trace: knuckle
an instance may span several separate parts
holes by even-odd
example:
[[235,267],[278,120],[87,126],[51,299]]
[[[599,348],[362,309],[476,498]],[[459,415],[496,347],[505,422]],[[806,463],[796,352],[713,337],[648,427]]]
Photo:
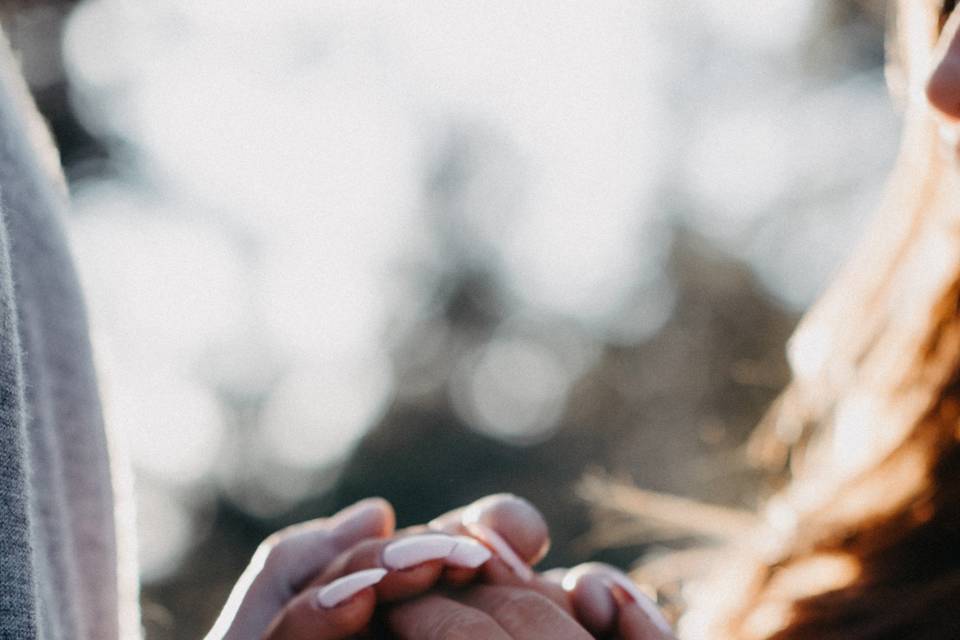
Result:
[[264,567],[268,569],[275,568],[279,565],[283,564],[284,558],[287,555],[285,545],[282,544],[282,540],[278,539],[271,540],[272,536],[260,546],[257,553],[262,555],[264,563]]
[[545,596],[535,592],[517,589],[505,592],[497,599],[493,607],[493,618],[516,623],[523,622],[530,622],[536,624],[542,623],[554,619],[560,612],[559,608]]
[[270,565],[285,564],[291,555],[295,555],[295,551],[298,543],[298,539],[304,536],[297,524],[277,531],[271,534],[262,542],[257,551],[258,555],[262,554],[266,564]]
[[289,540],[280,533],[273,533],[259,547],[254,555],[261,567],[260,575],[280,585],[284,584],[283,576],[286,576],[290,567],[291,550]]

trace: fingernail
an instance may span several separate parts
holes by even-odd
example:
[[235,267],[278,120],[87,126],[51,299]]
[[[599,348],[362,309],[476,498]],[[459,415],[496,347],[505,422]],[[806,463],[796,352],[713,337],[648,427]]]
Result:
[[541,573],[540,576],[542,580],[556,584],[562,584],[568,572],[565,568],[554,568]]
[[495,554],[522,580],[527,581],[533,579],[533,572],[511,547],[504,538],[491,528],[479,522],[465,522],[464,526],[473,536],[492,549]]
[[466,536],[454,536],[455,546],[453,550],[445,559],[445,563],[451,566],[471,569],[475,569],[479,567],[489,560],[492,554],[487,547],[473,539]]
[[385,547],[382,553],[382,559],[384,566],[396,570],[407,569],[431,560],[438,560],[447,558],[457,545],[457,541],[452,536],[441,534],[424,534],[402,538],[391,543]]
[[361,571],[344,576],[323,587],[317,594],[317,602],[320,607],[329,609],[338,606],[361,591],[380,582],[387,573],[384,569],[375,568]]
[[576,585],[581,576],[585,574],[591,574],[600,577],[607,582],[609,588],[616,587],[630,600],[639,606],[648,618],[664,633],[671,634],[672,630],[670,625],[656,604],[628,577],[616,568],[602,563],[591,562],[579,566],[570,571],[564,578],[562,584],[564,590],[571,591]]
[[[574,602],[574,608],[583,625],[596,635],[602,637],[607,637],[616,623],[618,612],[618,604],[611,583],[604,576],[590,573],[581,576],[569,589],[565,589],[571,596]],[[629,596],[622,596],[626,601]]]
[[641,591],[637,585],[626,576],[619,572],[612,569],[604,574],[614,585],[618,587],[636,604],[642,609],[644,613],[654,624],[662,632],[669,634],[673,632],[670,625],[657,605],[645,594]]

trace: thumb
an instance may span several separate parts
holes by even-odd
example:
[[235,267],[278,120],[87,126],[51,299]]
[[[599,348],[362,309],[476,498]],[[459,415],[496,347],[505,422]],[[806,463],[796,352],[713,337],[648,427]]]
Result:
[[330,517],[310,521],[289,527],[270,536],[260,547],[235,586],[221,614],[206,640],[260,637],[273,619],[287,602],[314,577],[323,571],[339,554],[365,539],[386,537],[392,534],[395,526],[393,508],[384,500],[375,498],[362,501]]

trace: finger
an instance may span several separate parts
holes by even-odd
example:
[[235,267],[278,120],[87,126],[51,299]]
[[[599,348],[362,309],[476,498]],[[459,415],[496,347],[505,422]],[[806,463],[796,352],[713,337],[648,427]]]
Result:
[[569,593],[577,619],[595,634],[602,635],[616,631],[625,640],[639,640],[673,638],[670,625],[657,606],[627,575],[609,565],[594,562],[580,565],[570,570],[563,580],[563,588]]
[[492,558],[492,553],[483,544],[468,536],[457,535],[453,536],[458,543],[453,550],[444,560],[444,568],[440,579],[446,584],[453,587],[464,586],[474,581],[480,568]]
[[440,579],[442,583],[451,587],[463,587],[475,581],[478,572],[474,569],[468,569],[456,567],[452,567],[446,566],[443,571]]
[[618,618],[619,608],[609,585],[605,579],[597,575],[589,573],[581,576],[570,586],[569,595],[577,619],[595,636],[604,637],[610,634],[615,630]]
[[310,578],[319,573],[342,552],[364,539],[382,537],[392,534],[395,520],[392,506],[382,499],[372,498],[349,507],[329,518],[311,521],[285,529],[270,536],[258,549],[247,568],[238,581],[211,632],[210,637],[233,638],[233,629],[257,629],[263,631],[283,606]]
[[324,587],[308,589],[298,595],[281,611],[264,636],[265,640],[340,640],[351,637],[361,632],[370,622],[376,606],[376,598],[373,587],[385,575],[386,571],[374,569],[346,576]]
[[548,597],[572,615],[576,615],[571,595],[562,586],[564,579],[568,573],[567,568],[554,568],[538,575],[530,585],[535,589]]
[[547,525],[539,511],[524,499],[508,494],[497,494],[481,499],[466,507],[452,511],[432,521],[429,526],[442,531],[472,535],[485,544],[515,573],[522,579],[529,580],[532,575],[528,567],[539,561],[549,550],[549,537]]
[[431,594],[420,598],[391,607],[386,614],[387,623],[391,631],[401,640],[512,640],[511,636],[489,615],[474,608],[435,594]]
[[545,581],[557,584],[562,584],[564,578],[566,577],[568,570],[564,568],[555,568],[546,571],[540,574],[540,578]]
[[362,542],[336,559],[316,582],[326,584],[345,575],[369,569],[383,569],[388,572],[376,588],[378,600],[387,602],[409,597],[423,592],[435,585],[443,569],[443,560],[453,549],[456,543],[452,537],[441,534],[429,534],[409,536],[388,541],[370,540]]
[[428,523],[431,528],[456,533],[466,533],[471,524],[479,524],[491,529],[502,537],[525,564],[532,565],[542,559],[549,549],[549,534],[545,520],[538,510],[527,500],[511,494],[496,494],[482,498],[467,506],[449,512]]
[[[448,586],[457,587],[466,585],[475,581],[479,570],[492,556],[492,552],[488,548],[471,536],[457,534],[455,530],[451,529],[445,533],[452,536],[459,542],[454,549],[444,560],[444,567],[440,580]],[[402,529],[397,535],[404,537],[429,534],[438,531],[423,525],[419,525]]]
[[479,586],[451,595],[452,599],[485,612],[514,638],[526,640],[587,640],[591,638],[590,634],[565,611],[549,598],[533,590],[526,588],[488,585]]
[[659,613],[653,618],[648,610],[631,601],[620,604],[618,618],[617,629],[622,640],[674,640],[675,637],[666,622]]
[[366,539],[381,539],[391,535],[395,527],[395,517],[392,506],[382,498],[369,498],[344,509],[330,518],[313,520],[291,526],[272,535],[267,541],[269,560],[277,565],[275,573],[286,578],[288,591],[296,591],[326,567],[339,554]]
[[575,615],[570,596],[562,586],[562,581],[556,577],[561,573],[566,574],[565,570],[552,570],[549,574],[535,575],[529,580],[521,580],[505,565],[494,557],[480,569],[481,578],[483,583],[491,585],[521,588],[532,591],[548,598],[570,615]]
[[447,565],[461,567],[472,572],[491,557],[491,553],[473,539],[437,533],[431,533],[399,537],[388,540],[366,540],[338,557],[317,580],[316,584],[324,584],[345,575],[368,569],[381,568],[388,572],[376,588],[379,602],[388,602],[419,595],[435,585]]

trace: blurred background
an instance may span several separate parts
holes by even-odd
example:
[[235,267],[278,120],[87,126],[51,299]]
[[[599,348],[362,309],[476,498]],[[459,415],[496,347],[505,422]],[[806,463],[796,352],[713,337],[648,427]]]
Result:
[[486,493],[510,490],[540,505],[554,530],[554,547],[544,567],[601,559],[623,566],[677,543],[620,523],[592,534],[592,508],[576,489],[586,474],[595,473],[717,504],[751,508],[758,498],[757,476],[742,461],[742,441],[787,378],[783,347],[798,316],[815,298],[865,227],[895,153],[899,122],[883,81],[883,2],[843,0],[642,0],[571,3],[552,0],[469,2],[98,0],[3,2],[0,15],[58,143],[74,201],[69,227],[89,302],[108,422],[120,435],[133,467],[144,622],[149,640],[201,637],[254,549],[270,531],[298,520],[327,514],[363,496],[382,494],[396,505],[402,525],[425,520]]

